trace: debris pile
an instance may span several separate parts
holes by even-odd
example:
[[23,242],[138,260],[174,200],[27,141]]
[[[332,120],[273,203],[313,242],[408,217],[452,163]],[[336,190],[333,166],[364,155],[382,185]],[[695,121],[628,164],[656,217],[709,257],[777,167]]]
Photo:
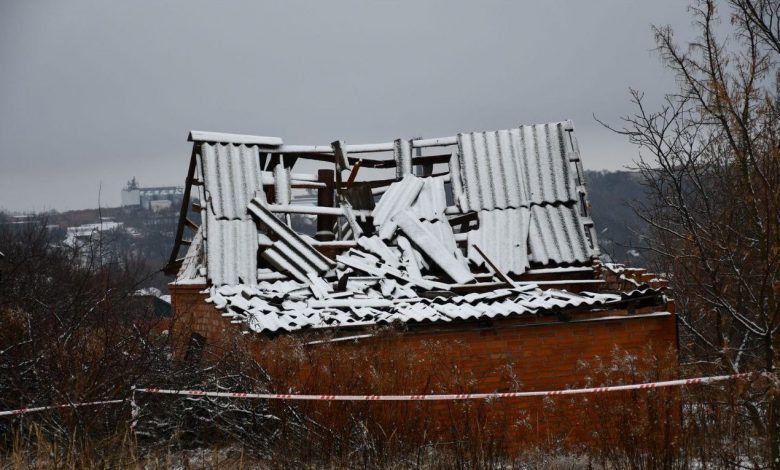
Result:
[[[441,322],[555,311],[584,306],[595,307],[625,300],[626,293],[604,292],[592,265],[598,254],[595,231],[588,207],[579,152],[570,121],[495,131],[466,133],[435,139],[397,139],[389,143],[350,145],[338,140],[327,146],[286,145],[278,138],[198,132],[190,133],[194,145],[181,220],[170,265],[179,271],[177,283],[208,284],[209,301],[235,322],[245,323],[253,331],[281,331],[397,322]],[[292,218],[302,214],[316,217],[317,232],[314,237],[293,229]],[[293,172],[292,168],[300,159],[333,165],[314,174]],[[199,190],[200,227],[187,217],[190,189]],[[361,169],[395,169],[395,179],[357,179]],[[316,192],[317,205],[301,204],[292,191],[301,188]],[[182,236],[186,227],[196,231],[188,240]],[[188,245],[186,257],[178,258],[178,249]],[[381,153],[393,155],[386,159],[372,157]],[[632,286],[632,291],[641,292],[642,286]]]
[[229,318],[256,332],[294,331],[309,328],[347,327],[398,322],[429,322],[491,318],[584,306],[605,305],[623,300],[620,294],[582,292],[578,294],[556,289],[543,290],[535,283],[514,281],[500,270],[475,244],[471,245],[493,271],[477,273],[479,266],[469,262],[457,245],[454,232],[444,215],[446,207],[442,178],[419,178],[408,175],[389,187],[366,220],[374,226],[364,228],[356,221],[346,228],[348,238],[371,231],[372,235],[358,235],[354,246],[331,261],[316,249],[317,241],[294,231],[270,210],[262,195],[251,200],[248,210],[255,219],[259,233],[260,257],[275,269],[258,272],[258,278],[269,275],[288,278],[261,282],[256,285],[227,285],[211,287],[209,300]]

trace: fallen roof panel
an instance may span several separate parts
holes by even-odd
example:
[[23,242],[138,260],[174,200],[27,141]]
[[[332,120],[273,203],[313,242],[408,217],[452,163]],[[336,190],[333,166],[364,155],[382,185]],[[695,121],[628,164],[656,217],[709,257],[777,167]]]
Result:
[[277,287],[271,283],[263,289],[232,289],[228,286],[210,289],[209,301],[225,311],[224,315],[244,321],[250,329],[256,332],[291,332],[305,329],[338,328],[393,323],[451,322],[455,320],[478,320],[484,318],[500,318],[586,307],[608,307],[618,305],[622,302],[649,296],[659,296],[661,291],[651,289],[636,290],[619,294],[586,292],[575,294],[554,289],[503,289],[499,292],[491,292],[453,298],[446,302],[433,299],[418,298],[399,300],[382,298],[379,292],[369,293],[359,298],[319,300],[315,298],[285,303],[286,308],[280,310],[266,303],[253,304],[247,301],[247,297],[266,295]]
[[446,220],[445,211],[447,206],[446,195],[443,177],[428,177],[423,179],[423,186],[415,202],[412,204],[411,209],[418,219],[431,221]]
[[457,283],[466,283],[474,280],[474,276],[442,243],[440,239],[425,226],[415,219],[413,215],[407,211],[396,215],[393,220],[407,236],[411,242],[415,244]]
[[423,188],[424,184],[423,179],[410,175],[406,175],[401,180],[390,185],[379,200],[372,212],[373,222],[375,226],[379,228],[379,236],[383,238],[388,238],[392,236],[396,229],[396,225],[392,220],[393,216],[409,208],[415,201]]
[[273,214],[268,208],[266,202],[258,198],[254,198],[248,206],[249,210],[254,217],[279,239],[274,244],[280,255],[295,267],[298,272],[305,274],[311,273],[322,275],[333,267],[334,263],[324,256],[293,230]]

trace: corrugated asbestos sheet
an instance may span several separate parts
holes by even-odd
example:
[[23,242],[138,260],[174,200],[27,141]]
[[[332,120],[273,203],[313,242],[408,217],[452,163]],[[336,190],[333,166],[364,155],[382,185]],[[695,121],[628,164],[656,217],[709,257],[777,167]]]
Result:
[[[571,308],[614,307],[628,298],[659,295],[658,291],[643,290],[626,293],[573,293],[539,286],[500,275],[483,274],[486,260],[473,246],[477,246],[502,273],[519,277],[531,267],[588,263],[595,252],[589,230],[593,226],[579,197],[584,188],[577,174],[579,162],[576,147],[570,139],[570,121],[489,132],[464,133],[435,145],[452,146],[457,141],[458,151],[450,160],[449,180],[456,206],[447,205],[446,176],[420,178],[413,175],[415,149],[409,140],[396,140],[392,147],[380,144],[363,148],[393,152],[399,179],[388,186],[374,206],[372,189],[386,184],[355,186],[345,191],[354,208],[339,198],[340,207],[312,212],[348,219],[350,230],[340,230],[335,241],[316,241],[291,229],[288,215],[271,211],[311,212],[300,207],[280,208],[269,205],[260,189],[273,178],[276,204],[293,204],[292,187],[306,187],[318,180],[318,175],[292,174],[290,169],[280,164],[264,174],[260,152],[272,151],[262,144],[278,142],[264,138],[200,133],[199,151],[195,169],[205,205],[201,226],[183,264],[181,274],[194,278],[205,272],[211,284],[209,300],[228,317],[244,322],[254,332],[274,332],[390,323],[437,322],[505,317]],[[323,147],[288,146],[278,150],[321,152]],[[578,279],[593,288],[602,285],[603,279]],[[430,156],[440,163],[448,158],[426,152],[418,162]],[[568,282],[564,270],[556,282]],[[455,235],[452,223],[462,231]]]
[[412,175],[407,174],[401,180],[390,185],[380,199],[376,205],[372,212],[373,222],[375,226],[379,228],[379,233],[380,237],[385,238],[392,236],[397,226],[391,220],[393,216],[407,209],[414,203],[421,191],[424,185],[423,180]]
[[258,147],[245,145],[217,144],[202,143],[201,148],[201,157],[206,197],[213,212],[218,219],[236,220],[241,219],[249,219],[247,207],[256,190],[262,189],[262,170],[260,162]]
[[567,130],[568,122],[524,126],[514,129],[486,132],[458,134],[459,147],[458,170],[460,181],[453,184],[459,196],[459,204],[463,211],[491,209],[514,208],[536,204],[573,201],[577,199],[576,188],[569,160],[570,148]]
[[215,220],[214,215],[207,213],[208,220],[205,225],[206,229],[206,247],[207,275],[213,285],[225,285],[245,284],[251,286],[257,284],[257,257],[258,235],[257,227],[253,220]]
[[377,203],[372,213],[373,220],[375,225],[380,226],[397,214],[409,208],[419,195],[424,185],[424,181],[412,175],[406,175],[399,181],[390,185]]
[[479,229],[468,232],[468,259],[480,266],[485,265],[482,256],[472,247],[475,243],[504,273],[521,274],[527,270],[530,262],[546,265],[552,263],[562,263],[571,264],[588,262],[593,252],[575,202],[565,204],[532,205],[530,209],[526,208],[482,211],[478,214],[480,225]]
[[545,265],[552,262],[559,263],[572,263],[589,261],[593,251],[585,232],[584,224],[579,214],[576,202],[565,204],[552,204],[541,206],[532,206],[531,211],[528,241],[530,261]]
[[[474,277],[466,265],[464,266],[455,254],[447,249],[447,245],[442,242],[442,234],[434,233],[431,229],[437,226],[441,226],[444,222],[437,222],[432,225],[430,222],[420,222],[408,211],[399,214],[393,219],[409,240],[414,243],[457,283],[465,283],[473,281]],[[446,230],[452,230],[448,226]]]
[[[213,303],[228,316],[243,320],[254,332],[287,332],[312,328],[317,329],[380,324],[396,322],[409,323],[436,322],[517,316],[579,307],[608,306],[633,299],[661,294],[658,290],[646,289],[614,294],[585,292],[577,294],[554,289],[522,288],[500,289],[496,291],[444,298],[410,298],[391,302],[386,299],[378,284],[358,289],[354,297],[347,300],[317,300],[304,284],[290,285],[289,281],[273,283],[263,282],[256,287],[238,286],[226,286],[211,289],[209,301]],[[295,292],[295,300],[278,301]]]
[[474,249],[474,245],[478,246],[500,270],[508,274],[523,274],[529,266],[528,254],[529,208],[517,208],[515,209],[483,210],[478,213],[480,225],[478,229],[468,232],[468,258],[478,266],[485,265],[484,258]]
[[258,147],[244,144],[200,143],[200,160],[206,204],[206,210],[203,214],[205,231],[204,244],[206,259],[207,277],[214,285],[239,284],[255,285],[257,281],[257,252],[258,234],[256,225],[249,215],[246,207],[257,189],[262,189],[261,168]]
[[447,206],[444,178],[440,177],[429,177],[427,178],[422,178],[423,186],[418,196],[411,209],[418,218],[422,220],[436,221],[445,219],[445,210]]
[[199,229],[195,234],[191,241],[186,253],[182,264],[177,275],[177,279],[192,280],[200,277],[199,269],[203,264],[203,230]]
[[[592,221],[580,215],[575,163],[578,157],[570,139],[571,122],[522,126],[515,129],[458,134],[458,152],[451,158],[449,181],[461,212],[478,211],[479,228],[460,235],[460,246],[447,219],[454,207],[447,208],[446,177],[418,178],[411,174],[412,141],[398,139],[394,144],[393,153],[401,180],[390,185],[373,208],[372,219],[383,245],[390,246],[393,256],[402,256],[390,266],[410,271],[418,285],[428,285],[431,255],[418,245],[427,243],[433,251],[444,249],[435,263],[457,273],[470,262],[483,267],[485,262],[472,246],[476,244],[504,273],[520,275],[531,265],[587,263],[595,252],[586,227]],[[216,285],[257,282],[258,238],[255,220],[272,236],[259,251],[265,266],[305,283],[313,275],[323,275],[333,264],[260,202],[250,202],[263,185],[262,150],[245,136],[237,136],[237,142],[229,143],[230,134],[209,134],[211,140],[196,142],[198,150],[197,171],[204,184],[200,187],[205,203],[202,232],[207,277]],[[277,165],[273,172],[277,204],[288,204],[291,200],[291,169]],[[394,218],[405,211],[411,218],[407,228],[424,227],[418,240],[407,234],[408,240],[401,236]],[[388,258],[376,239],[370,246]],[[193,266],[188,266],[187,273],[193,274]]]
[[428,232],[432,234],[447,251],[449,253],[453,254],[459,263],[468,268],[468,263],[461,250],[457,246],[452,228],[448,222],[442,220],[434,221],[423,220],[420,223]]
[[[273,234],[278,240],[260,254],[261,256],[282,272],[287,273],[306,283],[308,274],[321,275],[332,268],[333,263],[315,249],[299,235],[267,209],[265,202],[255,197],[248,207],[249,211],[268,232]],[[258,241],[254,246],[254,256],[257,256]]]

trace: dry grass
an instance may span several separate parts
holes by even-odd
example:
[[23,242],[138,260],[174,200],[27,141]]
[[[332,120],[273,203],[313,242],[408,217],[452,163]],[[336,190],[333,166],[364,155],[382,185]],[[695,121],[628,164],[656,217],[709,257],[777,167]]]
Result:
[[[632,468],[639,469],[707,467],[728,468],[741,463],[760,467],[764,460],[760,435],[746,413],[745,403],[763,393],[759,382],[555,398],[539,404],[550,423],[570,423],[557,434],[545,434],[541,440],[518,409],[521,401],[500,400],[448,403],[380,403],[306,402],[293,405],[285,402],[144,396],[137,437],[131,438],[125,422],[84,432],[64,431],[66,421],[49,416],[32,425],[31,416],[1,453],[2,468],[418,468],[422,469],[543,468]],[[474,385],[476,378],[452,369],[444,357],[451,357],[462,345],[429,343],[419,351],[392,349],[393,338],[391,333],[374,356],[348,348],[324,348],[314,352],[293,344],[277,343],[288,355],[266,344],[268,358],[278,358],[260,369],[255,355],[237,353],[207,368],[184,385],[212,389],[307,392],[323,387],[333,394],[377,390],[381,393],[421,393],[421,386],[430,391],[462,390]],[[682,373],[664,357],[647,354],[643,360],[616,351],[614,357],[582,365],[593,385],[664,380]],[[116,410],[104,417],[116,419]],[[169,379],[184,380],[183,374]]]

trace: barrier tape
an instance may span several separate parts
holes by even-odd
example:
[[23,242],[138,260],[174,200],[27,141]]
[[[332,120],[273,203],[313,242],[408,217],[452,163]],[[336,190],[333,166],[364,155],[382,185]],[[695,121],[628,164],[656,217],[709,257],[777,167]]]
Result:
[[136,388],[135,392],[141,393],[211,397],[283,400],[345,401],[424,401],[447,400],[467,400],[490,399],[557,396],[632,390],[652,389],[666,387],[704,384],[737,379],[744,379],[750,377],[753,373],[737,374],[703,377],[647,383],[612,386],[546,391],[506,392],[482,393],[410,395],[336,395],[324,394],[316,395],[294,394],[253,393],[241,392],[213,392],[197,390],[176,390],[152,388]]
[[124,399],[118,399],[116,400],[112,400],[89,402],[69,404],[55,405],[36,407],[23,408],[14,410],[0,411],[0,417],[5,416],[9,416],[20,415],[35,412],[55,409],[72,408],[88,406],[92,406],[121,403],[127,401]]
[[[137,418],[137,407],[135,399],[135,393],[234,398],[291,400],[340,401],[421,401],[499,399],[506,398],[542,397],[612,392],[619,391],[652,389],[667,387],[705,384],[730,380],[747,379],[756,373],[742,373],[738,374],[691,378],[647,383],[546,391],[504,392],[485,393],[406,395],[338,395],[324,394],[318,395],[233,392],[213,392],[197,390],[176,390],[152,388],[134,388],[131,400],[133,420],[133,424]],[[25,408],[13,410],[0,411],[0,416],[11,416],[47,410],[123,403],[126,399],[111,400]]]

